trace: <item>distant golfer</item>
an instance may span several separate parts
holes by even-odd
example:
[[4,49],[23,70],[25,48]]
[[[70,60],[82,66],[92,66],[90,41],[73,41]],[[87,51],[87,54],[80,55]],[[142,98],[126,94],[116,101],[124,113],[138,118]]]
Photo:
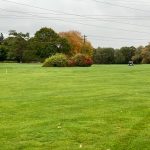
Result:
[[128,64],[128,66],[134,66],[134,65],[133,61],[129,61]]

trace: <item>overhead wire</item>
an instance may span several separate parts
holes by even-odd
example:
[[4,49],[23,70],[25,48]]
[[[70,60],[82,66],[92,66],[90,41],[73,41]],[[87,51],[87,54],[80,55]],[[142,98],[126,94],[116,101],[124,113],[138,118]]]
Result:
[[104,4],[113,6],[118,7],[124,8],[137,11],[150,13],[150,11],[148,10],[141,9],[132,7],[119,4],[115,4],[110,2],[97,0],[93,0],[91,1],[95,1],[95,2]]
[[[83,15],[71,13],[69,13],[58,11],[48,9],[36,6],[34,6],[22,3],[19,3],[7,0],[1,0],[3,1],[13,3],[20,5],[22,5],[38,9],[47,10],[45,11],[50,11],[54,14],[52,15],[59,15],[60,12],[61,16],[63,14],[71,16],[73,16],[89,19],[97,19],[95,18],[89,18],[86,14],[85,16]],[[130,30],[119,28],[115,28],[103,26],[94,25],[90,24],[85,24],[87,23],[68,21],[71,23],[81,24],[83,25],[96,27],[100,28],[100,27],[108,29],[112,29],[125,31],[130,32],[143,33],[150,34],[150,33],[146,32],[138,31],[134,30]],[[23,16],[14,16],[12,16],[17,18],[15,19],[33,19],[32,17],[36,17],[40,19],[49,19],[58,21],[69,22],[67,21],[62,19],[56,18],[52,18],[41,16],[35,16],[31,13],[27,13],[32,16],[25,16],[24,17],[25,18],[22,18]],[[110,37],[106,37],[107,38],[114,39],[120,39],[125,40],[127,39],[120,38]],[[139,11],[139,9],[128,7],[125,6],[125,8],[127,8],[137,10]],[[100,2],[103,3],[111,5],[112,4],[108,2]],[[145,39],[135,39],[138,40],[147,40]],[[96,0],[92,0],[95,1],[99,2],[101,1]],[[105,21],[110,21],[108,20],[102,20]],[[126,24],[130,24],[128,23],[123,23]],[[119,7],[123,7],[121,6],[119,5]],[[142,10],[140,9],[140,11],[144,11]],[[150,12],[150,11],[146,11],[146,12]],[[103,38],[105,38],[105,37],[103,35]],[[18,12],[17,10],[16,13]],[[22,17],[21,18],[20,18],[18,17]],[[117,4],[116,6],[118,6]],[[1,17],[3,17],[2,15]],[[100,37],[102,38],[102,36]],[[141,26],[142,28],[142,25]]]

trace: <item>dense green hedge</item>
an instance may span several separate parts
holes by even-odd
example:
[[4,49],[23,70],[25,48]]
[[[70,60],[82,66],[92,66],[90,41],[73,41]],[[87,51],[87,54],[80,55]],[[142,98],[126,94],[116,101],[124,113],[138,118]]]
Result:
[[58,54],[54,55],[46,59],[43,65],[43,67],[66,67],[68,65],[68,61],[66,56],[63,54]]
[[88,56],[87,56],[84,54],[77,54],[73,57],[71,58],[67,58],[67,56],[63,54],[60,53],[59,55],[57,52],[57,54],[50,57],[46,59],[43,65],[43,67],[76,67],[74,66],[83,67],[88,67],[92,65],[93,63],[92,59]]
[[78,53],[80,54],[76,54],[72,59],[74,63],[75,66],[84,67],[88,67],[92,65],[93,64],[93,60],[88,56],[84,55],[86,54],[82,54]]

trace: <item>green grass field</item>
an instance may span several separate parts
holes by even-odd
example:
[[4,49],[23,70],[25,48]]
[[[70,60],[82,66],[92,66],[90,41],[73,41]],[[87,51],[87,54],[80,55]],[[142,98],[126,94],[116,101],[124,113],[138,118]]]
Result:
[[87,150],[150,150],[150,65],[138,65],[133,67],[129,67],[126,65],[96,65],[90,68],[42,68],[40,64],[0,64],[0,150],[76,150],[80,149]]

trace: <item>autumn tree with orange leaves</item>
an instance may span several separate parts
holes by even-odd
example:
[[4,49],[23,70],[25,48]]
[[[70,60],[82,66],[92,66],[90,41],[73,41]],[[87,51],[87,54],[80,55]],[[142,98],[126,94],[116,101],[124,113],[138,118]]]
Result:
[[70,45],[71,45],[71,55],[76,55],[74,54],[81,53],[86,54],[90,56],[92,56],[93,52],[93,48],[92,44],[88,41],[86,40],[85,44],[84,41],[83,37],[80,32],[76,31],[69,31],[67,32],[63,32],[59,33],[60,36],[67,39],[68,40]]

